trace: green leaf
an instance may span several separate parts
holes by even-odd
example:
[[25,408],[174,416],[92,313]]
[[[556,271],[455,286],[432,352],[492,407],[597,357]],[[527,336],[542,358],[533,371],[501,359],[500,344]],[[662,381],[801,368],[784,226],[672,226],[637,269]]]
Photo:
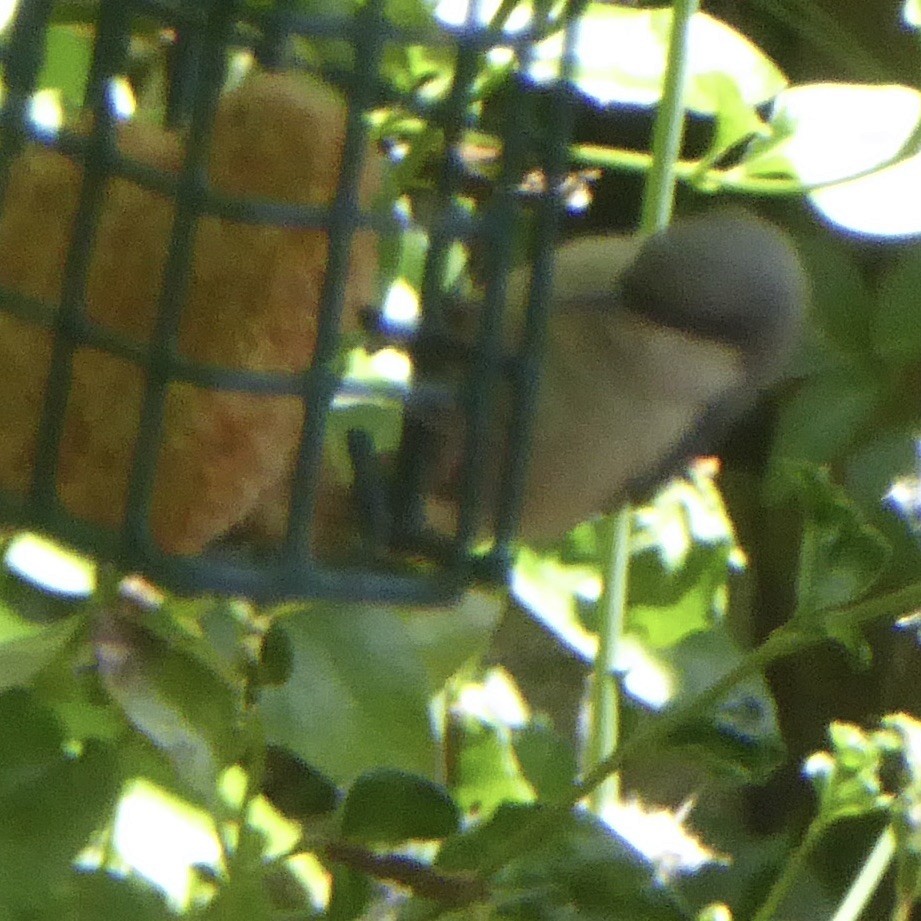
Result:
[[271,921],[275,915],[268,891],[264,881],[259,875],[253,872],[236,872],[229,881],[224,881],[218,890],[215,897],[197,917],[201,921]]
[[525,777],[534,789],[540,801],[551,803],[563,800],[570,792],[577,773],[576,757],[571,743],[561,735],[548,727],[531,724],[513,734],[514,751]]
[[431,775],[436,762],[427,705],[432,689],[414,643],[397,615],[383,607],[322,604],[291,612],[279,622],[290,640],[292,659],[290,678],[284,685],[261,690],[258,706],[269,742],[287,748],[337,782],[345,785],[366,770],[383,766]]
[[293,665],[293,652],[289,636],[282,625],[276,620],[272,625],[263,639],[259,669],[259,682],[265,686],[283,685],[290,677]]
[[866,514],[875,516],[879,512],[881,497],[885,497],[897,481],[910,482],[917,475],[918,466],[917,429],[912,425],[901,429],[881,430],[847,458],[844,483],[848,494]]
[[479,659],[486,650],[507,603],[504,593],[489,594],[482,591],[470,591],[454,606],[429,609],[408,608],[398,612],[407,634],[426,670],[432,689],[439,689],[468,662]]
[[60,90],[62,103],[67,111],[77,111],[82,106],[86,83],[92,59],[93,35],[89,30],[66,25],[53,25],[47,30],[46,55],[38,83],[38,87]]
[[[203,643],[189,642],[187,649],[201,658],[229,681],[248,675],[251,664],[248,651],[247,641],[254,631],[248,622],[249,612],[241,602],[226,598],[210,598],[203,604],[200,616],[191,620]],[[177,606],[172,602],[166,608],[179,620]]]
[[124,921],[129,918],[133,921],[163,921],[174,916],[168,909],[164,900],[158,891],[136,879],[111,876],[102,871],[93,873],[74,871],[66,902],[56,916],[61,921]]
[[[672,17],[672,9],[635,9],[596,2],[588,5],[575,36],[574,49],[576,64],[574,78],[579,88],[603,104],[620,103],[651,105],[659,102],[664,78]],[[778,68],[749,40],[726,24],[704,13],[696,13],[692,20],[689,33],[687,104],[691,110],[704,114],[716,114],[727,100],[725,90],[713,81],[712,76],[716,71],[738,88],[736,99],[752,107],[768,101],[786,85],[786,80]],[[529,75],[539,83],[557,79],[563,40],[562,29],[537,46]]]
[[268,746],[265,753],[262,793],[282,814],[292,819],[301,820],[331,812],[337,807],[340,792],[331,781],[295,755],[278,746]]
[[708,629],[721,618],[725,607],[730,558],[736,543],[722,499],[712,480],[703,476],[693,475],[691,479],[676,480],[657,493],[649,503],[636,509],[631,537],[631,562],[627,630],[645,647],[653,649],[670,647],[694,632]]
[[[868,356],[872,353],[874,303],[863,275],[852,252],[826,234],[797,240],[797,249],[810,281],[810,304],[817,323],[831,342],[843,353],[858,356]],[[815,355],[806,358],[815,368]]]
[[666,890],[655,882],[651,868],[606,827],[584,813],[549,807],[503,806],[490,821],[444,843],[436,865],[447,870],[475,870],[501,863],[496,879],[501,886],[495,897],[498,914],[532,919],[589,918],[619,918],[649,921],[677,921],[686,917],[672,902]]
[[32,785],[39,783],[48,765],[60,757],[63,735],[61,728],[51,711],[39,705],[31,694],[21,690],[14,690],[0,696],[0,802],[13,801]]
[[[824,184],[810,193],[811,203],[829,220],[856,233],[884,236],[906,236],[921,233],[921,212],[917,206],[917,191],[921,177],[921,162],[915,136],[921,110],[921,94],[916,88],[891,84],[865,85],[826,82],[792,87],[778,97],[774,117],[793,129],[777,150],[804,184]],[[879,170],[879,166],[902,157],[898,163]]]
[[[766,681],[759,673],[742,680],[709,712],[694,722],[682,724],[670,739],[671,744],[683,747],[690,746],[706,765],[708,772],[727,774],[748,782],[756,782],[767,777],[778,765],[785,751],[778,724],[775,704]],[[743,661],[743,653],[723,626],[705,632],[693,634],[676,646],[656,653],[660,668],[670,676],[672,687],[671,704],[697,697]]]
[[85,622],[82,617],[74,616],[55,623],[38,625],[24,620],[0,604],[0,690],[27,685],[67,647]]
[[[98,617],[94,638],[100,677],[109,694],[137,729],[170,758],[180,778],[192,791],[208,800],[214,796],[218,773],[236,754],[240,696],[217,672],[184,648],[184,640],[174,627],[170,642],[166,639],[168,618],[151,614],[143,627],[125,617],[106,615]],[[156,625],[163,636],[145,628]]]
[[918,295],[921,285],[921,248],[913,247],[902,255],[883,275],[879,284],[879,296],[873,340],[877,350],[886,359],[898,365],[918,360],[921,355],[921,300]]
[[423,778],[393,770],[380,769],[368,773],[359,778],[349,791],[343,807],[341,830],[346,837],[374,844],[395,845],[411,840],[427,840],[444,838],[456,832],[459,826],[460,816],[458,808],[443,788]]
[[890,555],[889,545],[880,532],[868,524],[858,508],[840,488],[832,484],[826,471],[802,465],[790,468],[788,481],[794,498],[806,517],[798,583],[798,616],[809,617],[819,612],[855,601],[865,595],[879,577]]
[[50,901],[69,876],[72,860],[110,813],[120,784],[115,753],[109,746],[90,740],[77,758],[66,753],[61,746],[61,730],[47,709],[38,705],[28,693],[16,690],[0,696],[0,744],[0,867],[0,904],[44,914]]
[[451,714],[449,733],[453,755],[453,778],[452,793],[464,812],[484,816],[491,815],[502,803],[531,801],[534,797],[517,761],[508,732],[497,726],[489,725],[465,714]]
[[578,565],[574,566],[565,564],[556,555],[542,554],[524,546],[518,554],[513,572],[511,589],[517,601],[566,647],[589,662],[594,656],[597,645],[596,638],[587,631],[580,618],[580,600],[597,598],[600,587],[600,577],[596,566]]
[[694,545],[681,570],[670,572],[662,568],[660,559],[655,553],[646,553],[634,558],[631,567],[631,600],[628,612],[628,630],[639,637],[644,646],[658,649],[673,646],[692,633],[707,630],[722,616],[729,569],[728,564],[730,549],[727,545],[708,546]]
[[675,573],[685,566],[689,556],[696,546],[731,547],[734,543],[734,535],[723,500],[712,479],[690,471],[689,479],[676,479],[657,492],[648,503],[636,509],[631,537],[631,549],[634,557],[642,556],[645,551],[654,550],[661,560],[661,567],[669,573]]
[[698,85],[702,93],[706,93],[715,101],[716,111],[716,130],[707,156],[715,160],[751,136],[767,133],[767,129],[752,103],[747,103],[743,97],[740,86],[734,80],[724,73],[716,71],[699,75]]
[[849,451],[861,434],[871,428],[888,393],[880,377],[867,371],[855,369],[841,369],[807,380],[781,408],[777,424],[773,463],[776,469],[791,460],[824,463],[838,459]]
[[433,19],[431,3],[426,0],[387,0],[385,7],[387,17],[393,24],[406,29],[422,29],[426,27],[434,29],[435,24]]
[[270,862],[262,866],[263,884],[275,913],[271,916],[273,921],[285,912],[293,913],[300,912],[301,916],[312,907],[312,894],[306,883],[298,876],[291,863]]
[[819,796],[819,817],[822,822],[829,823],[876,812],[885,807],[888,798],[885,794],[880,772],[889,747],[886,735],[878,732],[867,732],[853,724],[837,721],[829,725],[829,735],[833,752],[817,752],[807,760],[804,772],[812,782]]
[[376,891],[370,877],[348,868],[336,865],[331,870],[332,877],[330,898],[325,917],[331,921],[350,921],[355,918],[366,917],[367,908]]

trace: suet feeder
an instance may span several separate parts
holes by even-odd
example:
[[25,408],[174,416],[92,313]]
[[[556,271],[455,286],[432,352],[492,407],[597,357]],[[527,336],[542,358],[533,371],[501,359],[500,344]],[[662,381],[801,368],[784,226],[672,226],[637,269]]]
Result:
[[[477,209],[468,206],[470,132],[478,127],[471,101],[484,56],[500,46],[509,57],[509,84],[514,88],[546,21],[513,33],[483,20],[474,1],[463,26],[408,26],[392,3],[321,4],[219,0],[106,0],[78,6],[91,51],[76,106],[57,127],[34,117],[54,31],[74,16],[75,4],[20,0],[4,35],[0,164],[0,517],[11,526],[37,530],[181,593],[217,592],[261,599],[322,598],[432,604],[449,601],[476,580],[504,578],[515,534],[540,350],[552,247],[567,164],[567,100],[561,89],[550,144],[536,157],[527,138],[528,106],[509,105],[488,192]],[[429,164],[428,243],[418,326],[401,343],[412,359],[412,384],[385,391],[341,376],[343,345],[368,325],[388,336],[386,322],[376,322],[384,250],[405,231],[392,206],[396,156],[382,150],[370,114],[397,110],[442,139],[443,154]],[[454,350],[444,324],[447,254],[458,241],[480,254],[486,293],[473,340]],[[425,509],[436,420],[450,413],[464,433],[449,527],[432,528]],[[535,260],[528,317],[519,343],[503,344],[503,306],[510,245],[526,211],[533,232]],[[426,49],[451,60],[450,77],[439,93],[397,92],[386,76],[388,54]],[[505,389],[513,406],[500,490],[484,502],[485,442],[498,391]],[[118,110],[116,90],[130,76],[139,35],[159,56],[151,106],[143,98],[128,118]],[[397,403],[397,437],[385,455],[363,409]],[[544,191],[529,198],[520,190],[525,171],[538,165]],[[250,76],[236,76],[240,62],[252,62]]]

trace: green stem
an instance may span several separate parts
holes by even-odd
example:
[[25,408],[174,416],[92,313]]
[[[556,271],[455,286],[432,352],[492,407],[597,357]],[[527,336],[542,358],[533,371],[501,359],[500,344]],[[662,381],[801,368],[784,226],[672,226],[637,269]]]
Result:
[[[763,177],[748,175],[746,163],[725,169],[713,168],[701,169],[704,160],[678,160],[673,164],[674,174],[677,179],[710,194],[727,192],[768,197],[800,197],[825,189],[837,187],[876,174],[906,161],[917,154],[914,132],[900,151],[877,164],[837,178],[806,183],[794,178]],[[655,162],[651,153],[593,144],[575,144],[569,149],[573,164],[604,169],[617,169],[631,173],[650,172]],[[398,126],[391,131],[416,140],[423,133],[431,131],[421,119],[401,118]],[[470,131],[465,134],[466,141],[475,146],[498,149],[501,145],[496,136],[482,132]],[[401,165],[399,175],[405,177],[398,181],[391,176],[387,189],[402,188],[400,181],[412,187],[411,172]],[[425,144],[436,150],[440,141],[426,139]]]
[[814,601],[816,594],[814,585],[816,569],[816,562],[819,550],[818,544],[820,539],[818,527],[812,519],[806,519],[799,549],[796,582],[797,611],[807,616],[814,611]]
[[253,855],[262,848],[262,835],[250,824],[250,816],[253,803],[259,793],[261,785],[262,766],[264,757],[261,751],[256,757],[254,767],[252,759],[245,772],[245,786],[239,807],[236,811],[231,823],[216,822],[217,837],[221,851],[224,865],[226,885],[232,885],[235,881],[251,872]]
[[677,177],[676,166],[679,156],[684,127],[685,105],[684,101],[688,67],[689,28],[691,19],[698,7],[698,0],[673,0],[672,21],[662,99],[657,111],[652,140],[652,163],[647,179],[640,228],[642,233],[650,234],[668,225],[671,214]]
[[[592,681],[591,724],[586,753],[588,776],[593,776],[604,762],[604,752],[616,752],[619,732],[618,688],[611,673],[624,628],[629,565],[629,539],[631,508],[627,503],[609,525],[602,558],[606,561],[606,575],[600,604],[599,646]],[[698,5],[698,0],[674,0],[662,100],[657,111],[652,144],[652,163],[646,182],[640,228],[642,234],[649,235],[667,226],[671,215],[677,178],[676,169],[683,134],[688,63],[689,25]],[[618,785],[614,776],[607,776],[591,790],[591,807],[596,813],[618,796]]]
[[753,916],[752,921],[770,921],[775,915],[792,888],[827,827],[825,822],[817,818],[811,823],[799,845],[795,848],[758,911]]
[[[604,557],[608,562],[601,596],[598,602],[599,624],[598,638],[599,642],[591,678],[590,720],[584,761],[585,769],[590,771],[603,761],[606,753],[616,750],[619,736],[620,712],[619,685],[613,674],[624,629],[628,582],[630,530],[632,515],[631,508],[628,503],[604,524]],[[617,777],[612,775],[592,793],[589,806],[593,814],[600,815],[606,805],[617,801],[620,791]]]
[[[904,162],[917,154],[917,150],[911,145],[913,134],[896,154],[872,166],[836,178],[807,183],[794,178],[774,178],[748,175],[746,163],[724,169],[709,168],[701,171],[702,160],[679,160],[674,166],[676,178],[711,194],[729,192],[780,197],[801,196],[825,189],[833,188],[867,177]],[[653,157],[648,153],[589,144],[573,145],[571,152],[573,162],[586,166],[621,170],[633,173],[652,170]]]
[[111,815],[102,831],[102,838],[99,849],[100,853],[99,865],[102,869],[110,872],[114,872],[121,869],[118,863],[119,855],[116,847],[115,834],[115,816]]
[[[610,774],[618,770],[627,759],[647,750],[652,750],[661,745],[676,728],[708,711],[742,681],[761,672],[771,663],[827,642],[830,633],[814,615],[807,629],[802,629],[795,614],[790,622],[772,632],[760,646],[748,653],[738,665],[707,689],[681,703],[668,708],[593,769],[572,791],[569,802],[575,804],[585,797]],[[870,623],[885,619],[895,620],[903,613],[921,606],[921,583],[914,584],[867,601],[822,612],[821,621],[841,632],[858,629]]]
[[[776,630],[758,647],[750,652],[734,669],[705,691],[665,711],[651,723],[634,735],[590,772],[580,783],[574,785],[565,803],[572,806],[586,797],[627,759],[643,751],[660,747],[670,734],[684,722],[700,715],[722,699],[740,682],[754,674],[758,674],[771,663],[827,642],[827,634],[819,627],[805,631],[788,624]],[[883,619],[895,620],[904,613],[921,607],[921,583],[913,584],[870,600],[825,612],[823,618],[845,628],[856,628]],[[539,815],[517,834],[508,838],[480,868],[480,873],[486,877],[497,871],[531,841],[539,837],[544,823],[556,820],[552,810],[547,815]]]
[[813,637],[781,628],[773,633],[762,645],[747,655],[738,665],[703,692],[663,711],[657,718],[635,733],[619,748],[593,768],[574,788],[569,798],[570,804],[574,804],[588,795],[610,775],[620,769],[627,760],[640,754],[661,747],[678,727],[706,713],[742,681],[760,672],[771,662],[813,644]]
[[887,826],[880,835],[877,841],[830,921],[857,921],[888,869],[896,850],[895,834],[891,826]]
[[116,610],[121,596],[120,591],[123,575],[113,565],[106,563],[98,563],[96,571],[96,586],[89,603],[97,610]]

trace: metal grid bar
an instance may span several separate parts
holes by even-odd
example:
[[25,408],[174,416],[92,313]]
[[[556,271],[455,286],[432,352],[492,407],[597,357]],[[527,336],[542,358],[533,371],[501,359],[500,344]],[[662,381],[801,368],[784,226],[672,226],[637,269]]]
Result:
[[[521,204],[513,188],[527,158],[522,119],[511,119],[501,162],[500,190],[483,215],[472,216],[456,202],[465,171],[458,151],[465,130],[477,124],[469,109],[470,91],[483,55],[496,46],[513,47],[522,62],[548,25],[542,22],[513,35],[476,24],[476,3],[464,29],[401,29],[387,18],[384,0],[369,0],[353,18],[299,14],[288,1],[254,12],[231,0],[204,0],[197,4],[143,0],[101,0],[84,105],[95,114],[91,133],[63,129],[53,140],[37,134],[28,124],[27,111],[42,61],[43,41],[56,5],[48,0],[32,0],[21,5],[5,46],[0,50],[6,94],[0,118],[0,190],[25,143],[50,147],[71,159],[82,171],[81,188],[59,307],[13,291],[0,291],[0,311],[54,332],[54,353],[44,404],[31,493],[27,498],[0,492],[0,517],[17,526],[42,528],[125,569],[138,569],[179,592],[219,591],[262,599],[313,597],[431,604],[451,600],[477,575],[503,576],[521,502],[528,430],[549,278],[549,257],[559,206],[553,190],[565,163],[568,124],[563,101],[556,127],[561,134],[545,166],[550,189],[538,223],[538,260],[514,389],[513,440],[503,476],[507,491],[494,509],[482,509],[482,482],[487,462],[485,436],[495,410],[492,384],[504,374],[503,281],[511,260],[504,244],[520,220]],[[459,394],[428,372],[424,350],[417,351],[419,379],[411,397],[414,406],[444,412],[463,407],[468,429],[457,527],[446,552],[429,560],[396,561],[378,568],[327,566],[309,554],[328,401],[344,391],[335,370],[351,243],[358,230],[390,233],[400,224],[392,215],[362,210],[357,193],[368,129],[363,116],[383,91],[377,74],[387,44],[395,42],[455,47],[454,82],[446,100],[436,108],[404,100],[404,109],[435,121],[445,131],[447,153],[436,188],[443,209],[428,256],[423,287],[424,317],[419,341],[424,343],[427,324],[437,324],[446,250],[455,240],[485,238],[494,257],[468,378]],[[302,400],[304,421],[288,514],[288,530],[279,553],[264,562],[233,560],[208,552],[190,557],[162,552],[150,534],[150,512],[168,388],[175,382],[244,393],[296,396]],[[328,208],[238,198],[211,189],[207,172],[209,141],[230,48],[252,48],[263,67],[288,64],[284,48],[288,36],[345,40],[357,62],[349,77],[346,137],[336,194]],[[322,230],[328,236],[327,269],[320,299],[320,320],[311,365],[299,374],[203,366],[178,352],[178,329],[190,276],[194,234],[202,217],[247,224]],[[57,464],[76,349],[97,349],[130,362],[144,374],[144,396],[121,533],[67,513],[56,494]],[[174,200],[173,220],[153,336],[142,344],[87,317],[85,294],[97,220],[108,181],[125,180]],[[120,151],[108,92],[110,80],[123,71],[132,24],[144,16],[176,32],[165,125],[190,124],[179,173],[165,173]],[[402,530],[413,537],[422,488],[424,453],[410,412],[397,467]],[[487,517],[498,525],[496,543],[484,559],[472,556],[471,548]]]

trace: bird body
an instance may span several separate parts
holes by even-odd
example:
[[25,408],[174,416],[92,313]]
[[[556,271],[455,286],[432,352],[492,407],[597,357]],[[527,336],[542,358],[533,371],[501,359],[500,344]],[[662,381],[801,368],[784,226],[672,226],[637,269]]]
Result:
[[[571,241],[558,249],[521,519],[521,536],[528,541],[546,540],[658,482],[693,451],[712,449],[715,438],[774,378],[795,337],[806,292],[801,268],[787,240],[774,226],[740,212],[715,212],[679,222],[651,239],[610,235]],[[194,554],[228,534],[258,533],[276,542],[286,530],[288,487],[304,419],[300,398],[212,388],[180,380],[168,383],[150,514],[151,535],[164,552]],[[179,321],[177,348],[182,359],[225,369],[300,372],[311,366],[327,262],[327,231],[232,220],[205,213],[196,221],[188,286]],[[323,207],[331,204],[338,186],[346,122],[346,103],[328,85],[307,76],[254,73],[218,102],[206,169],[211,189],[233,198]],[[144,364],[78,339],[73,350],[69,391],[56,472],[57,497],[65,510],[87,521],[115,528],[122,526],[146,385]],[[152,342],[176,209],[175,201],[122,175],[105,181],[82,300],[90,328],[116,333],[143,348]],[[60,301],[69,246],[83,179],[80,162],[32,143],[13,161],[0,222],[0,286],[54,307]],[[24,496],[30,487],[52,350],[52,330],[0,310],[0,488]],[[463,413],[447,409],[431,422],[441,447],[423,496],[435,525],[450,531],[457,519],[457,476],[463,445]],[[318,490],[314,548],[323,558],[347,558],[365,524],[346,488],[322,475]],[[136,121],[118,127],[119,153],[174,176],[183,168],[182,135]],[[343,328],[356,327],[359,308],[373,300],[377,262],[374,235],[360,230],[353,239],[343,306]],[[488,506],[498,498],[512,401],[506,381],[487,435],[487,468],[481,497]],[[514,353],[522,330],[529,279],[526,269],[512,275],[505,347]],[[380,186],[382,160],[369,146],[357,195],[365,208]],[[458,340],[471,348],[480,308],[474,303],[461,305]]]
[[534,541],[560,537],[575,524],[611,507],[632,483],[653,472],[701,418],[713,401],[744,380],[743,362],[734,350],[705,338],[658,327],[629,313],[602,320],[592,312],[577,312],[565,319],[566,332],[555,335],[557,324],[551,323],[544,374],[541,380],[521,523],[521,534]]
[[[742,211],[726,210],[685,219],[645,241],[636,236],[604,235],[579,239],[562,245],[556,254],[548,322],[520,523],[521,538],[539,542],[559,537],[576,524],[649,490],[695,453],[712,450],[727,427],[776,379],[796,340],[806,299],[805,276],[792,246],[779,229]],[[448,500],[457,490],[457,457],[462,441],[457,418],[439,432],[445,443],[436,501],[430,507],[441,528],[455,520]],[[489,506],[497,494],[508,430],[508,396],[502,398],[490,432],[482,497]],[[507,286],[512,295],[507,347],[514,351],[521,328],[529,282],[527,270],[515,270]],[[469,340],[478,309],[472,302],[461,309],[460,336]]]

